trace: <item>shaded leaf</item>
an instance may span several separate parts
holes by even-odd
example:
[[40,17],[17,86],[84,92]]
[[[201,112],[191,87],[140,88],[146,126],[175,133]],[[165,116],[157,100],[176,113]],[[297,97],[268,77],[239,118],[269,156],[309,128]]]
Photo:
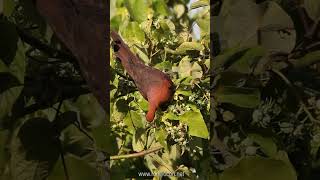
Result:
[[258,180],[256,179],[263,180],[285,180],[283,179],[290,180],[296,180],[297,178],[296,173],[295,175],[295,170],[282,161],[273,159],[269,159],[260,157],[247,157],[243,159],[234,167],[226,170],[221,174],[221,175],[219,179],[224,180]]
[[260,91],[257,89],[251,88],[247,88],[228,86],[222,86],[224,87],[219,87],[214,93],[214,95],[219,103],[230,103],[240,107],[249,108],[253,108],[259,105],[260,103]]
[[17,46],[18,40],[18,36],[15,25],[7,20],[3,18],[0,18],[0,27],[1,31],[0,36],[0,60],[2,60],[6,65],[10,65],[16,55]]
[[26,121],[21,127],[16,138],[15,137],[11,145],[11,158],[10,162],[12,174],[14,180],[41,180],[46,179],[49,175],[54,166],[58,159],[59,155],[59,145],[53,128],[51,123],[47,119],[41,118],[34,118]]
[[262,151],[267,155],[272,158],[274,158],[277,154],[277,147],[275,143],[271,138],[267,138],[262,136],[258,134],[249,134],[248,137],[258,144],[261,148]]

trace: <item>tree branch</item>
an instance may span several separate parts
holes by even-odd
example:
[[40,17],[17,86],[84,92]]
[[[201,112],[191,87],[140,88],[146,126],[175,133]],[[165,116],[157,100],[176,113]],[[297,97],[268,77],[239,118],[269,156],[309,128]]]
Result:
[[123,155],[110,156],[110,160],[116,160],[123,159],[134,158],[144,156],[146,155],[160,150],[164,148],[160,146],[158,147],[157,147],[150,149],[135,153],[131,154]]

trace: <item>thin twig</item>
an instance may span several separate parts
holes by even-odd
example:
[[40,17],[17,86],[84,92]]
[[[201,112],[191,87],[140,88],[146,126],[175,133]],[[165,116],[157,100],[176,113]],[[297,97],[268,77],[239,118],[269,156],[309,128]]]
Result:
[[290,81],[286,78],[284,74],[279,71],[275,69],[272,69],[272,73],[273,72],[279,76],[293,91],[300,103],[303,109],[311,121],[316,123],[320,124],[320,121],[316,120],[312,115],[303,101],[300,96],[294,88],[294,87]]
[[116,160],[123,159],[134,158],[144,156],[146,155],[160,150],[164,148],[162,146],[158,146],[160,147],[157,147],[150,149],[135,153],[131,154],[123,155],[110,156],[110,160]]

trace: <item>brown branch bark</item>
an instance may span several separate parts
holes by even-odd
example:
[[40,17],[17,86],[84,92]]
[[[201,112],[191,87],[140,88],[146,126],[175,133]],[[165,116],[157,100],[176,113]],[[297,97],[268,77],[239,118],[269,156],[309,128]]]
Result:
[[37,8],[42,16],[43,16],[56,34],[59,39],[63,42],[76,58],[79,64],[83,76],[88,84],[90,89],[107,113],[109,111],[109,94],[107,90],[109,87],[108,63],[107,61],[109,54],[107,46],[108,41],[107,38],[107,19],[107,1],[103,0],[37,0],[36,2]]

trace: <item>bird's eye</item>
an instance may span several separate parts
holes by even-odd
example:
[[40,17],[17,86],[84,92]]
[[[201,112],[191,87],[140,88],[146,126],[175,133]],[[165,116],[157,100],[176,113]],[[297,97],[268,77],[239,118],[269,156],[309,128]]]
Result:
[[120,40],[116,40],[115,43],[117,44],[121,44],[121,41]]
[[116,44],[113,45],[114,52],[118,52],[120,48],[121,47]]

